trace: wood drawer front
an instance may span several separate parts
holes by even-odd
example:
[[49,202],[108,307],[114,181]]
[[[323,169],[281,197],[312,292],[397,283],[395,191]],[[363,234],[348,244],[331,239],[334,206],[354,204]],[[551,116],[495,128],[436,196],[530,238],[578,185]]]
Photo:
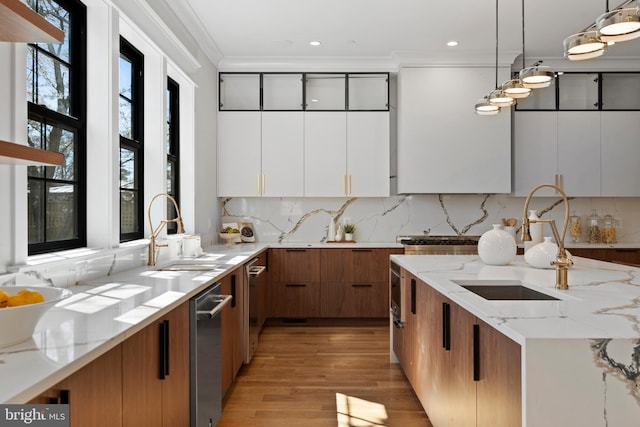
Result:
[[570,248],[569,251],[573,255],[587,258],[636,266],[640,265],[640,249],[632,248]]
[[320,283],[316,282],[273,282],[269,284],[269,317],[279,318],[282,317],[320,317]]
[[315,249],[293,248],[289,249],[279,248],[270,249],[269,263],[271,268],[270,275],[271,282],[320,282],[320,249]]
[[322,250],[321,259],[321,271],[322,281],[326,283],[337,282],[382,282],[388,280],[389,270],[389,257],[391,253],[399,253],[403,250],[393,252],[393,249],[375,248],[347,248],[343,249],[326,249]]
[[321,317],[328,317],[359,318],[384,318],[389,316],[389,296],[388,283],[384,282],[372,283],[367,283],[359,282],[357,283],[323,283],[321,290]]

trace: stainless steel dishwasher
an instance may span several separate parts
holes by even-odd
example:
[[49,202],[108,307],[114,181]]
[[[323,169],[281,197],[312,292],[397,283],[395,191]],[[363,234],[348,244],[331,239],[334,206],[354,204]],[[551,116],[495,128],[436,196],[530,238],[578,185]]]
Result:
[[215,427],[220,417],[222,408],[221,371],[221,324],[220,313],[224,306],[230,302],[232,296],[220,294],[221,286],[219,282],[190,299],[190,375],[191,427]]

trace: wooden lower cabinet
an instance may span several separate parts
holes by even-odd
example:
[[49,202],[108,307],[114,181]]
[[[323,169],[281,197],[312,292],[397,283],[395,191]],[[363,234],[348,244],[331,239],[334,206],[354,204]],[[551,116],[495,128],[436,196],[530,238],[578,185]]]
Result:
[[321,317],[337,318],[379,318],[388,316],[389,310],[388,296],[389,288],[388,282],[376,282],[372,283],[323,283],[321,287],[320,314]]
[[[190,378],[189,355],[189,304],[186,302],[163,317],[132,336],[122,343],[123,427],[163,426],[168,427],[190,424],[189,383]],[[168,363],[162,370],[160,361],[164,350],[168,349]],[[168,341],[165,348],[162,344],[163,338],[167,332],[168,327]]]
[[231,303],[224,308],[221,313],[221,376],[222,390],[223,396],[230,387],[237,375],[244,362],[244,332],[243,309],[244,305],[243,266],[222,278],[221,283],[221,293],[225,295],[232,295]]
[[313,317],[320,317],[320,283],[316,282],[273,282],[269,284],[269,317],[278,318]]
[[121,344],[114,348],[82,368],[47,391],[29,402],[33,404],[49,404],[53,402],[69,403],[70,427],[83,427],[87,426],[102,427],[118,427],[123,425],[122,398],[123,394],[121,373],[122,365],[122,353]]
[[[405,292],[411,293],[412,280],[415,282],[415,313],[408,308],[405,326],[396,339],[398,329],[394,329],[394,345],[403,345],[396,353],[405,373],[434,427],[452,426],[469,427],[516,427],[521,425],[521,371],[520,346],[516,343],[453,302],[425,283],[409,273],[405,273]],[[405,301],[411,301],[411,294]]]
[[604,261],[635,266],[640,266],[640,249],[630,248],[570,248],[569,251],[572,255],[599,260]]

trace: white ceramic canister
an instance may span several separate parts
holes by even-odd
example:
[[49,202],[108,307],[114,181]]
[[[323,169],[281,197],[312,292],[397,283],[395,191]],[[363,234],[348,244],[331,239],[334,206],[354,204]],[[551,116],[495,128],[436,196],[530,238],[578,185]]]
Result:
[[201,239],[199,235],[191,235],[183,237],[183,257],[199,257],[202,253],[201,243]]
[[506,265],[512,262],[516,256],[517,246],[512,236],[507,232],[503,230],[501,224],[492,224],[493,229],[483,233],[478,242],[478,253],[481,259],[485,264],[492,265]]
[[543,242],[543,223],[539,222],[535,223],[531,222],[531,220],[538,220],[539,218],[536,210],[529,210],[529,214],[528,218],[530,221],[529,226],[531,241],[524,241],[524,251],[525,253],[532,247],[539,243]]

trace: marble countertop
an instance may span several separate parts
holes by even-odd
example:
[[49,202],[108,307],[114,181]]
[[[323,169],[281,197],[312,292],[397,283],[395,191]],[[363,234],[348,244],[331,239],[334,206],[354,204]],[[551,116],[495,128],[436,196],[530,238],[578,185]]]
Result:
[[[495,266],[485,265],[478,256],[392,255],[392,260],[431,285],[435,289],[479,318],[522,345],[529,339],[640,338],[640,269],[627,266],[574,257],[575,264],[568,272],[570,290],[565,291],[555,290],[555,269],[538,269],[528,266],[520,255],[508,266]],[[558,298],[558,301],[489,301],[462,287],[451,280],[520,280],[523,285]]]
[[212,284],[237,267],[268,248],[264,243],[207,247],[203,256],[194,262],[215,263],[215,268],[210,271],[186,272],[158,271],[161,266],[181,261],[172,259],[154,267],[140,267],[69,288],[75,293],[48,311],[39,322],[31,340],[24,343],[0,349],[0,376],[2,383],[0,390],[0,403],[23,403],[31,399],[123,341]]

